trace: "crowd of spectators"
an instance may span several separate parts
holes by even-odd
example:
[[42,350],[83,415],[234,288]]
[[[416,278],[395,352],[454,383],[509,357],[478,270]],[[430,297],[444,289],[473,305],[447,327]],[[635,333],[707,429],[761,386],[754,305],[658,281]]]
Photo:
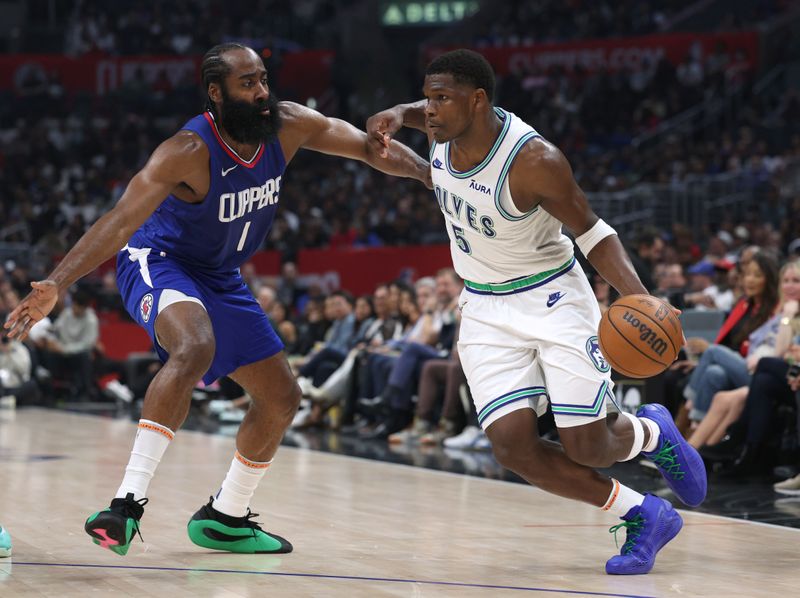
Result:
[[[634,265],[650,291],[684,310],[718,313],[722,323],[710,339],[698,337],[687,327],[688,344],[668,372],[647,381],[643,400],[666,403],[691,443],[698,447],[714,473],[733,478],[770,474],[774,465],[796,465],[798,448],[795,398],[800,376],[789,368],[800,356],[800,240],[785,248],[766,223],[726,222],[701,244],[676,224],[672,230],[642,229],[627,243]],[[490,447],[476,420],[456,346],[460,321],[456,303],[463,284],[451,269],[441,270],[435,278],[387,281],[368,295],[353,297],[345,290],[327,293],[288,262],[279,277],[260,277],[248,266],[242,274],[284,343],[306,401],[292,428],[330,427],[344,434],[402,445],[423,444],[486,450]],[[22,402],[140,399],[159,366],[155,358],[138,370],[107,358],[98,336],[98,316],[120,310],[111,274],[85,281],[59,304],[50,320],[35,328],[28,343],[29,359],[15,340],[0,347],[0,403],[12,396]],[[201,407],[224,422],[241,421],[250,399],[230,379],[207,387],[201,385],[201,396],[217,398]],[[10,263],[0,273],[0,313],[14,309],[34,273]],[[601,310],[612,302],[615,294],[602,279],[588,271]],[[792,478],[788,490],[799,490],[800,480]],[[554,433],[546,418],[541,428]]]
[[323,33],[330,29],[329,21],[335,13],[335,3],[330,0],[260,0],[253,2],[226,2],[219,0],[187,0],[108,3],[100,0],[80,0],[75,2],[66,32],[65,50],[68,55],[79,55],[96,52],[112,55],[169,54],[185,55],[203,53],[207,48],[224,41],[236,40],[258,48],[272,47],[275,51],[312,47],[331,39]]
[[[5,199],[0,204],[3,242],[35,243],[46,255],[62,255],[100,214],[119,198],[132,174],[141,167],[154,147],[175,131],[201,103],[195,83],[186,81],[164,94],[134,84],[107,98],[62,98],[57,87],[48,86],[9,102],[0,132],[0,181]],[[429,192],[413,181],[389,178],[361,164],[300,153],[287,171],[278,218],[266,247],[278,249],[291,260],[300,248],[415,244],[446,241],[437,206]],[[622,135],[624,115],[637,119],[636,102],[625,104],[625,94],[613,89],[615,82],[624,83],[624,78],[590,77],[580,86],[562,72],[545,85],[526,89],[525,77],[502,82],[499,104],[528,118],[536,113],[541,132],[560,146],[572,162],[576,177],[586,192],[623,189],[648,177],[640,167],[643,154],[629,146],[631,132]],[[772,180],[791,161],[800,157],[800,133],[790,136],[787,144],[771,147],[757,132],[769,125],[788,133],[797,128],[800,96],[790,90],[775,105],[748,108],[742,112],[742,127],[722,133],[721,138],[699,142],[678,138],[659,147],[662,159],[649,178],[656,182],[678,184],[688,176],[726,172],[743,174],[757,201],[777,192]],[[798,229],[790,199],[774,197],[757,205],[771,209],[759,216],[778,225]],[[619,99],[612,108],[598,99],[609,93]],[[563,101],[559,88],[566,94],[579,93],[579,102]],[[656,86],[639,98],[656,97]],[[784,244],[796,238],[782,230]]]
[[549,0],[530,1],[515,0],[502,3],[502,9],[482,29],[476,36],[478,45],[503,46],[530,45],[536,43],[558,42],[568,40],[645,35],[665,30],[671,17],[685,7],[685,3],[674,0],[652,0],[645,2],[634,0],[612,2],[608,0],[596,1],[571,0],[567,1]]
[[[774,190],[770,180],[800,154],[800,94],[790,89],[777,97],[753,94],[754,74],[741,56],[720,45],[706,56],[695,46],[680,66],[644,60],[639,69],[592,73],[577,69],[524,67],[498,80],[497,103],[526,120],[562,149],[571,162],[576,178],[586,192],[624,190],[642,181],[679,185],[690,176],[731,172],[746,175],[757,202]],[[43,77],[31,70],[30,77],[0,103],[0,181],[5,199],[0,203],[0,242],[35,243],[43,255],[62,255],[89,225],[119,198],[127,182],[157,145],[203,106],[202,93],[191,76],[171,81],[165,71],[151,82],[138,70],[115,92],[102,97],[66,93],[55,72]],[[278,217],[266,248],[276,248],[290,261],[303,247],[398,245],[446,241],[437,208],[429,193],[414,182],[388,178],[362,165],[300,154],[287,172]],[[146,2],[108,6],[94,1],[75,2],[67,38],[75,42],[72,52],[140,53],[151,46],[154,52],[197,53],[221,39],[214,28],[224,26],[223,13],[247,29],[266,26],[257,20],[241,18],[239,10],[312,20],[332,15],[331,3],[320,0],[297,3],[264,0],[253,6],[225,5],[213,0],[185,0],[165,9],[164,3]],[[615,25],[606,31],[627,35],[650,31],[676,10],[678,3],[669,1],[640,3],[518,2],[507,4],[508,21],[537,25],[545,21],[565,35],[590,36],[598,22]],[[631,142],[687,108],[732,94],[738,99],[722,133],[666,137],[653,152],[634,147]],[[226,29],[259,47],[265,34]],[[757,11],[763,16],[783,8],[781,2],[761,2]],[[181,42],[181,32],[192,26],[191,44]],[[367,114],[358,114],[356,124],[362,126]],[[795,238],[782,230],[784,244]],[[419,152],[425,140],[417,136]]]
[[[565,152],[582,187],[589,192],[623,190],[641,181],[680,186],[689,176],[740,173],[740,187],[753,192],[754,203],[742,219],[720,214],[700,238],[677,221],[668,229],[622,230],[638,273],[650,291],[680,308],[722,313],[726,319],[713,343],[692,339],[678,364],[650,385],[648,400],[666,402],[687,434],[716,468],[732,475],[750,474],[796,452],[795,427],[787,422],[800,378],[786,378],[791,360],[800,359],[797,259],[800,251],[800,201],[776,182],[787,166],[800,160],[800,94],[790,89],[776,96],[753,93],[754,74],[742,58],[720,45],[707,57],[693,50],[677,68],[664,60],[630,71],[590,73],[577,69],[519,70],[499,80],[497,103],[527,120]],[[319,287],[304,285],[292,263],[302,248],[423,244],[447,241],[438,206],[417,182],[389,178],[361,164],[300,153],[286,172],[278,215],[265,247],[280,250],[285,265],[279,279],[264,279],[245,267],[246,280],[286,345],[307,401],[293,426],[332,426],[343,433],[393,442],[489,448],[485,437],[476,425],[457,351],[459,279],[448,269],[431,279],[392,281],[357,299],[342,290],[326,296]],[[202,107],[202,95],[191,77],[171,82],[165,72],[152,83],[138,72],[115,93],[102,97],[67,94],[55,74],[22,82],[16,95],[0,102],[0,241],[32,248],[0,267],[0,314],[8,314],[55,257],[63,255],[101,213],[113,205],[154,147]],[[0,398],[22,401],[139,400],[159,366],[154,360],[138,371],[107,358],[99,341],[97,312],[122,312],[112,274],[88,280],[66,298],[25,346],[13,341],[0,345]],[[66,44],[71,53],[196,53],[221,40],[226,26],[220,1],[184,0],[166,10],[161,3],[119,4],[108,10],[95,2],[76,2]],[[508,3],[505,15],[483,40],[493,45],[600,35],[630,35],[658,31],[681,5],[675,2],[572,2]],[[657,158],[632,146],[632,141],[694,105],[725,96],[735,99],[722,134],[671,137],[659,145]],[[304,25],[331,13],[330,1],[284,2],[263,0],[248,8]],[[224,398],[205,407],[228,422],[241,418],[249,399],[231,380],[222,380],[209,394]],[[255,46],[274,45],[273,32],[250,18],[238,38]],[[597,300],[604,307],[614,301],[614,290],[590,271]],[[49,256],[32,272],[25,258],[35,254]],[[758,3],[767,14],[782,3]],[[516,24],[548,23],[535,31]]]
[[[622,0],[618,1],[604,0],[514,0],[502,3],[500,10],[490,20],[484,20],[476,36],[477,45],[502,46],[516,46],[584,39],[639,36],[669,31],[674,20],[690,6],[679,0]],[[711,24],[710,29],[719,31],[740,30],[755,22],[763,21],[787,11],[791,6],[790,0],[760,0],[731,8],[723,17]]]

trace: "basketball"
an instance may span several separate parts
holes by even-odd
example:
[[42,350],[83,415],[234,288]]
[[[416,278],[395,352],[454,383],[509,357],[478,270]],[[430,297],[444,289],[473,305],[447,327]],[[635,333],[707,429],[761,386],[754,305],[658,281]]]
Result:
[[682,328],[678,318],[669,304],[649,295],[637,294],[622,297],[613,303],[601,318],[598,333],[598,338],[601,352],[610,365],[619,373],[632,378],[648,378],[665,370],[676,358],[683,342]]

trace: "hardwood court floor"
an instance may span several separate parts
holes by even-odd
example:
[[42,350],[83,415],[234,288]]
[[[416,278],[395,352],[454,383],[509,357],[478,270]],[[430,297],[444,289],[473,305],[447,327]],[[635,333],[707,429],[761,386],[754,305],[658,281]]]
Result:
[[606,528],[615,521],[595,509],[556,498],[528,486],[283,447],[255,497],[254,506],[266,528],[292,540],[296,551],[288,555],[238,555],[210,552],[190,544],[185,532],[186,521],[219,485],[234,450],[233,438],[188,431],[180,432],[164,458],[151,489],[142,527],[144,542],[136,540],[126,558],[95,547],[81,529],[86,515],[107,505],[120,480],[135,428],[132,422],[35,409],[6,413],[0,422],[0,520],[14,536],[14,558],[0,560],[0,596],[214,596],[455,596],[794,596],[800,587],[800,531],[683,511],[686,524],[682,533],[662,552],[653,572],[648,576],[616,577],[604,575],[603,564],[616,550]]

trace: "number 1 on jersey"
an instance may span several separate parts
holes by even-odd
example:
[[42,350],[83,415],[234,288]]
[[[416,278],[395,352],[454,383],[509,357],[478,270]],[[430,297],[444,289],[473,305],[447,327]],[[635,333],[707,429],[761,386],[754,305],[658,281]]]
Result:
[[456,243],[461,250],[467,254],[471,254],[471,248],[468,242],[464,236],[464,229],[453,224],[451,224],[455,237]]
[[242,234],[237,247],[237,251],[242,251],[244,246],[251,222],[247,221],[245,224]]

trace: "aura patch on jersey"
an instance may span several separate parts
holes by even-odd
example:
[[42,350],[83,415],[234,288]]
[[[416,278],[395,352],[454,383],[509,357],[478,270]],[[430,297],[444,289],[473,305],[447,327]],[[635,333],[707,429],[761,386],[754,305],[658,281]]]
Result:
[[601,352],[597,336],[591,336],[586,343],[586,350],[587,354],[597,370],[604,373],[610,371],[610,366],[603,356]]
[[146,324],[148,322],[152,313],[153,305],[154,298],[152,293],[148,293],[142,297],[139,307],[142,319]]

